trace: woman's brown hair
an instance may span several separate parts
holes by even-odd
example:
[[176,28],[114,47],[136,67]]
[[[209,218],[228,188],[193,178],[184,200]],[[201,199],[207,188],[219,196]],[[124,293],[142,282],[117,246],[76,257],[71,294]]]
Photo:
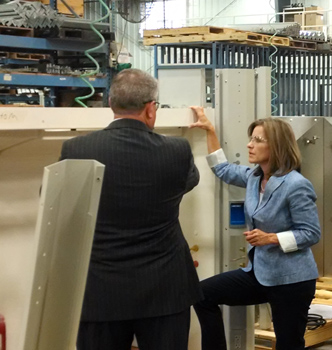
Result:
[[251,136],[256,126],[263,126],[270,151],[270,157],[269,161],[270,171],[270,175],[281,176],[286,174],[293,170],[299,170],[301,165],[301,154],[293,131],[290,125],[286,122],[279,118],[270,118],[258,119],[248,126],[248,136]]

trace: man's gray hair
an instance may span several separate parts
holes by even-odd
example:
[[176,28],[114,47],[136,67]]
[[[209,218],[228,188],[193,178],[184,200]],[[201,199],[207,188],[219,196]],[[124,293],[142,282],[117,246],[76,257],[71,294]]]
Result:
[[110,102],[113,112],[117,114],[129,114],[141,112],[144,109],[146,102],[157,101],[158,97],[158,84],[157,80],[147,73],[138,69],[125,69],[116,75],[111,84],[110,91]]

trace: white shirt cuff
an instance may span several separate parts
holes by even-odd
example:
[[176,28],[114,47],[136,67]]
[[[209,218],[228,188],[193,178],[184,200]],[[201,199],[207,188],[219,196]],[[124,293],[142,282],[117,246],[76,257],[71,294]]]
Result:
[[277,232],[277,236],[279,241],[280,246],[284,253],[288,253],[290,252],[297,251],[298,249],[294,235],[292,231],[286,231],[278,233]]
[[221,148],[209,154],[206,158],[209,166],[212,168],[219,164],[226,162],[227,162],[227,159],[223,150]]

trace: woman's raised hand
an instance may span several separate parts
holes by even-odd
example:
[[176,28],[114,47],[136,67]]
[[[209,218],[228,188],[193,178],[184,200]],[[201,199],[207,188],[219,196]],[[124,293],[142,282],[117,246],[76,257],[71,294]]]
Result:
[[204,108],[199,106],[193,106],[191,107],[190,107],[194,112],[197,118],[197,122],[193,123],[194,124],[189,125],[189,128],[193,128],[197,127],[208,131],[215,131],[214,127],[207,117],[206,116],[204,112]]

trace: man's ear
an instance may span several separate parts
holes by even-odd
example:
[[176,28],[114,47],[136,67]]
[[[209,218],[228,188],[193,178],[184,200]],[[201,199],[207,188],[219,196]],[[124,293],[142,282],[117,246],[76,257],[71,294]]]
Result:
[[145,123],[152,131],[154,128],[154,127],[156,119],[156,111],[154,103],[147,103],[143,112],[144,113],[144,117]]
[[111,107],[111,99],[109,95],[108,100],[109,107]]
[[155,112],[155,107],[153,103],[151,102],[150,102],[146,104],[146,114],[148,119],[150,119],[154,118]]

